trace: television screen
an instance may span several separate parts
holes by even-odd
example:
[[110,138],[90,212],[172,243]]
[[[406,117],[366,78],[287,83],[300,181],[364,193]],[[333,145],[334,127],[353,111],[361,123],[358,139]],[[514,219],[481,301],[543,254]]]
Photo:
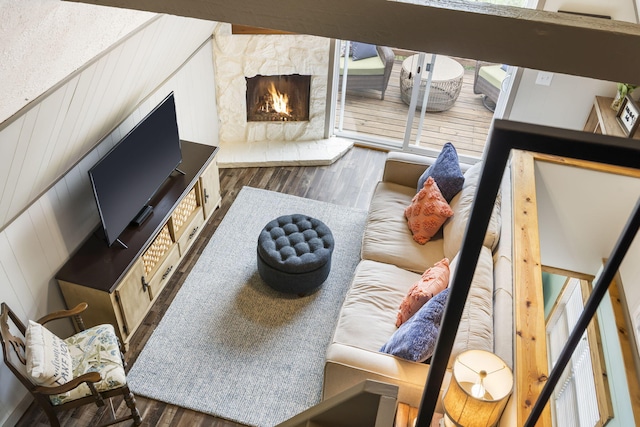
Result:
[[130,223],[146,206],[146,204],[179,164],[182,160],[181,149],[176,116],[174,95],[171,93],[143,119],[89,171],[90,178],[107,242],[110,247]]

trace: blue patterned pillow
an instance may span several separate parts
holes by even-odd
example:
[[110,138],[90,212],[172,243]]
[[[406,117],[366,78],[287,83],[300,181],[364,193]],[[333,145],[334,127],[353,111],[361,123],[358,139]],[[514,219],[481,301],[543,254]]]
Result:
[[374,57],[378,55],[376,45],[358,42],[351,42],[351,54],[353,61],[370,58],[370,57]]
[[429,176],[433,177],[446,201],[450,202],[457,193],[461,191],[464,183],[464,176],[460,167],[457,152],[452,143],[447,141],[435,162],[423,173],[418,182],[417,192],[423,188],[424,184]]
[[423,362],[432,356],[436,344],[442,318],[449,292],[449,288],[446,288],[431,299],[424,305],[411,317],[397,329],[391,337],[379,351],[397,356],[412,361],[419,362]]

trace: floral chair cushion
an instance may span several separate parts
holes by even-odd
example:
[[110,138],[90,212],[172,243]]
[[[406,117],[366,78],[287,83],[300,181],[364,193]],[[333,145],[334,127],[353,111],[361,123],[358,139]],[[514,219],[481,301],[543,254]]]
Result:
[[[100,372],[102,380],[94,385],[99,392],[106,391],[126,385],[126,378],[117,337],[111,324],[103,324],[85,330],[65,340],[72,359],[73,378],[88,372]],[[87,385],[84,383],[67,393],[51,396],[51,400],[54,405],[58,405],[90,395],[91,391]]]

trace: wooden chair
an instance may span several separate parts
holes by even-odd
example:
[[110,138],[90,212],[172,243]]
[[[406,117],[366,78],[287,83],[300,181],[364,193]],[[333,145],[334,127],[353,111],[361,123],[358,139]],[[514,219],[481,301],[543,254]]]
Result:
[[132,419],[135,426],[141,425],[142,420],[136,407],[134,395],[130,392],[124,376],[124,361],[119,343],[112,325],[100,325],[85,330],[80,314],[88,305],[83,303],[70,310],[64,310],[47,315],[36,322],[42,325],[53,320],[72,317],[80,332],[65,340],[73,360],[72,379],[62,385],[49,387],[35,384],[27,372],[26,347],[27,328],[5,302],[0,305],[0,336],[5,364],[29,391],[48,417],[51,426],[58,427],[60,424],[56,414],[59,410],[65,410],[93,403],[100,407],[105,405],[105,399],[119,395],[123,396],[127,406],[131,411],[131,415],[108,422],[102,426],[106,426]]

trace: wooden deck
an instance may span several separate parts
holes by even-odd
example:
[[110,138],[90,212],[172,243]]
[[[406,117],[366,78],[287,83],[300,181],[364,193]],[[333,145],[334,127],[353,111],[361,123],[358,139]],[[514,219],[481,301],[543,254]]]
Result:
[[[452,108],[442,112],[427,112],[422,131],[419,145],[439,150],[446,142],[452,142],[459,153],[480,158],[494,114],[482,105],[482,96],[473,93],[474,71],[475,61],[466,59],[454,58],[465,67],[462,89],[459,96]],[[400,99],[400,72],[403,56],[397,56],[384,100],[380,100],[380,92],[372,90],[353,90],[347,91],[343,130],[394,139],[400,144],[404,136],[409,107]],[[419,109],[415,114],[411,141],[414,142],[420,113]],[[338,126],[340,110],[338,109],[336,116],[336,126]]]

